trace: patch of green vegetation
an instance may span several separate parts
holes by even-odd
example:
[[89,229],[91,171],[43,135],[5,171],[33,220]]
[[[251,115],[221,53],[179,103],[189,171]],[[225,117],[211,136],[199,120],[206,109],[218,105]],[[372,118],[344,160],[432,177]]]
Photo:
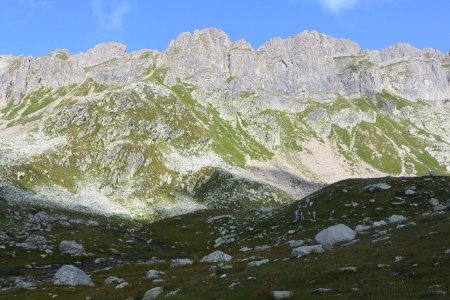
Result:
[[247,91],[243,91],[239,93],[239,95],[241,99],[245,99],[250,98],[255,96],[255,93],[253,92]]

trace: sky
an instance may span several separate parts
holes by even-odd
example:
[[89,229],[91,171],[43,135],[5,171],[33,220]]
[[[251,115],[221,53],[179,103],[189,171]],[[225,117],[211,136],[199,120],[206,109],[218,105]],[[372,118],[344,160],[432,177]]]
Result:
[[102,42],[115,41],[125,44],[129,52],[141,49],[165,50],[170,41],[183,32],[212,27],[224,30],[233,41],[245,39],[256,49],[273,37],[287,38],[306,30],[315,30],[339,38],[346,38],[356,42],[364,49],[381,49],[399,42],[405,42],[419,48],[435,48],[447,53],[450,49],[450,0],[203,0],[31,0],[0,0],[0,54],[28,55],[37,56],[45,55],[56,49],[67,49],[73,54],[85,51]]

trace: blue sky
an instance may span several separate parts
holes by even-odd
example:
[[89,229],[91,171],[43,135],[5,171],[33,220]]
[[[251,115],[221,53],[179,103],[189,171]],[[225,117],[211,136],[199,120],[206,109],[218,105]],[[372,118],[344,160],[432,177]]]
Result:
[[165,50],[170,40],[174,38],[181,32],[210,27],[215,27],[225,30],[232,40],[245,39],[257,48],[271,38],[279,36],[285,38],[306,30],[316,30],[332,36],[354,40],[364,49],[380,49],[398,42],[407,42],[419,48],[431,47],[446,52],[450,50],[450,0],[204,0],[16,0],[0,0],[0,54],[44,55],[58,48],[68,49],[72,54],[87,50],[100,42],[115,41],[124,43],[130,51],[146,48],[150,49]]

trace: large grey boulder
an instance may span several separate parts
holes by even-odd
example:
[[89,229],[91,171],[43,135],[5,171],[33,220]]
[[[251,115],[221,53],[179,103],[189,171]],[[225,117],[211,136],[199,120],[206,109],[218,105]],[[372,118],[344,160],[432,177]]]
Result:
[[229,255],[219,250],[217,250],[202,258],[201,261],[203,263],[211,263],[224,262],[228,262],[232,260],[232,256]]
[[315,236],[315,240],[325,248],[330,248],[337,244],[351,241],[355,238],[356,232],[347,226],[343,224],[339,224],[327,228],[321,231]]
[[144,295],[142,299],[143,300],[151,300],[156,299],[162,294],[163,290],[163,288],[161,287],[156,287],[147,291]]
[[57,272],[54,276],[53,281],[54,285],[77,286],[93,286],[94,284],[89,276],[83,271],[71,265],[63,265]]

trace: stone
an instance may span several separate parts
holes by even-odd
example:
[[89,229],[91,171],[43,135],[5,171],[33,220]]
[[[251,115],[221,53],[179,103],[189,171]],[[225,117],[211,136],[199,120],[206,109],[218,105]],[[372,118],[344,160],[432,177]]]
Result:
[[449,255],[450,255],[450,249],[447,249],[444,253],[444,254]]
[[363,188],[363,191],[368,192],[374,192],[386,190],[390,189],[392,187],[389,184],[385,183],[375,183],[377,184],[372,184],[367,186]]
[[79,256],[86,255],[86,253],[83,245],[75,241],[62,241],[59,246],[60,251],[64,254],[68,254],[72,256]]
[[291,240],[287,242],[287,243],[290,248],[294,248],[298,247],[303,246],[305,242],[303,241],[305,240]]
[[373,222],[373,227],[379,227],[386,226],[387,224],[387,222],[383,220],[379,221],[377,221]]
[[89,276],[83,271],[71,265],[63,265],[57,272],[54,276],[53,281],[54,285],[76,286],[93,286],[94,284]]
[[313,245],[311,246],[303,246],[296,248],[292,249],[291,254],[291,256],[296,257],[300,257],[308,255],[312,253],[315,253],[320,254],[324,252],[323,246],[321,245]]
[[387,219],[387,223],[391,224],[398,223],[402,223],[406,221],[408,219],[402,215],[393,215]]
[[163,292],[163,288],[161,287],[156,287],[147,291],[144,295],[142,299],[143,300],[150,300],[157,299]]
[[130,285],[129,284],[128,282],[123,282],[121,283],[116,286],[115,285],[115,289],[122,289]]
[[410,189],[407,189],[404,191],[405,195],[413,195],[417,192],[413,189],[409,188]]
[[24,243],[22,245],[24,248],[31,249],[35,250],[36,249],[44,250],[48,248],[47,244],[47,240],[42,236],[33,234],[29,236],[28,236]]
[[152,279],[157,279],[165,277],[165,272],[160,271],[152,269],[147,272],[147,278]]
[[352,241],[356,236],[356,232],[347,226],[343,224],[339,224],[337,225],[331,226],[321,231],[315,236],[315,240],[325,248],[330,248],[337,244]]
[[438,199],[434,198],[430,198],[428,201],[429,204],[434,207],[434,206],[438,206],[440,203]]
[[202,258],[200,262],[205,263],[211,263],[224,262],[228,262],[232,260],[232,256],[229,255],[221,251],[217,250]]
[[312,291],[314,292],[312,293],[319,294],[325,293],[333,291],[333,289],[327,288],[318,288]]
[[258,267],[262,265],[266,264],[271,260],[267,259],[261,259],[263,260],[253,261],[248,263],[248,267]]
[[355,228],[355,230],[357,233],[366,231],[372,228],[370,227],[372,226],[365,225],[357,225]]
[[294,296],[294,293],[291,291],[272,291],[271,294],[273,298],[278,300],[281,299],[286,299],[290,298]]
[[111,276],[107,278],[106,278],[103,283],[106,285],[110,285],[119,284],[124,282],[126,281],[122,278],[119,278],[115,276]]
[[172,268],[177,267],[191,265],[193,264],[193,261],[189,259],[185,258],[183,259],[176,259],[172,260],[170,267]]

